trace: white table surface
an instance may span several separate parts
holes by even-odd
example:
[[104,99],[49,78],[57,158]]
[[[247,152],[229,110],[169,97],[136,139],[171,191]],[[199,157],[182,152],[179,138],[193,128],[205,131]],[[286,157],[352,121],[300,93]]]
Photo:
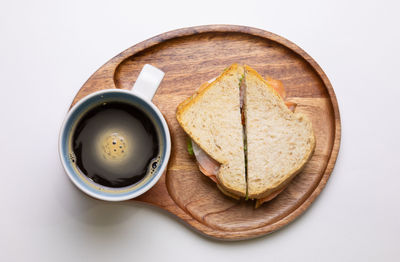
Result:
[[[234,2],[204,1],[165,1],[158,3],[154,1],[12,1],[0,0],[0,74],[1,78],[0,113],[0,197],[0,261],[231,261],[365,261],[400,261],[400,120],[399,111],[400,89],[400,30],[399,5],[394,1],[309,1],[240,1]],[[293,41],[313,57],[328,75],[338,98],[342,121],[342,142],[337,164],[325,189],[304,215],[288,226],[268,236],[249,241],[231,242],[214,241],[201,236],[159,209],[131,202],[107,203],[87,197],[73,186],[65,175],[58,158],[57,143],[60,125],[75,94],[92,73],[116,54],[137,43],[158,34],[177,28],[216,23],[246,25],[271,31]]]

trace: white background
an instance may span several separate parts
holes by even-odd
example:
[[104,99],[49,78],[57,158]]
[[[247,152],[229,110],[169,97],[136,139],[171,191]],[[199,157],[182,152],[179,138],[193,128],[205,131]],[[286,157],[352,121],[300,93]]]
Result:
[[[394,1],[231,1],[227,2],[211,1],[129,1],[14,1],[0,0],[0,198],[0,261],[250,261],[400,261],[400,161],[399,86],[400,52],[400,6]],[[109,203],[95,200],[86,196],[75,188],[64,173],[58,158],[57,142],[60,125],[75,94],[92,73],[116,54],[137,43],[158,34],[177,28],[216,23],[246,25],[271,31],[293,41],[313,57],[328,75],[338,98],[343,128],[341,148],[337,163],[325,189],[306,213],[288,226],[268,236],[249,241],[227,242],[211,240],[196,233],[162,210],[131,202]]]

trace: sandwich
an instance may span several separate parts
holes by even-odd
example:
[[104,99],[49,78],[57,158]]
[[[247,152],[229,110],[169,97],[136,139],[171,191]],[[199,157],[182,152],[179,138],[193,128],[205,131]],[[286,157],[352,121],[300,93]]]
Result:
[[305,115],[294,112],[297,104],[285,101],[286,95],[282,82],[269,78],[263,79],[252,67],[233,64],[214,80],[201,86],[196,93],[184,101],[178,106],[176,116],[180,125],[190,138],[188,145],[189,152],[193,152],[201,172],[215,182],[222,193],[236,199],[256,199],[256,207],[276,197],[303,168],[312,156],[315,146],[315,139],[311,122]]

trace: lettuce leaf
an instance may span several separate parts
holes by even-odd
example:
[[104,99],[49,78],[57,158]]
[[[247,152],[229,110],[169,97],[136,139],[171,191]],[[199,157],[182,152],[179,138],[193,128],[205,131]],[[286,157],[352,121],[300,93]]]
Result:
[[187,149],[188,153],[192,156],[194,155],[192,144],[192,141],[189,137],[187,140]]

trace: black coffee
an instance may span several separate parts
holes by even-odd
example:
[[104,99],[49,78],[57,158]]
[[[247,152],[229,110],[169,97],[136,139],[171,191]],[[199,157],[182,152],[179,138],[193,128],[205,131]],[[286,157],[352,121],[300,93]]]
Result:
[[153,123],[146,114],[138,108],[127,103],[119,102],[104,103],[89,110],[79,121],[73,135],[72,142],[73,151],[75,156],[74,160],[77,166],[84,174],[95,182],[102,185],[115,188],[131,185],[141,180],[148,174],[154,171],[159,161],[159,142],[155,127]]

